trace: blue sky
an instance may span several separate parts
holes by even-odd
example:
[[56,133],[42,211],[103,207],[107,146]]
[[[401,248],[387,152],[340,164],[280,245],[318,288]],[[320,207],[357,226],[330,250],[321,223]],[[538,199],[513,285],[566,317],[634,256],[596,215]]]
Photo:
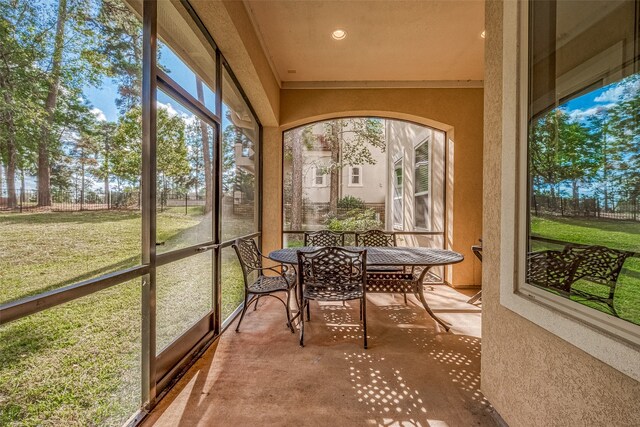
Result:
[[623,98],[640,90],[640,81],[636,78],[637,74],[630,77],[619,81],[595,90],[586,94],[571,100],[561,106],[571,117],[579,121],[584,120],[594,113],[599,108],[611,106],[619,102]]
[[[104,77],[100,87],[95,87],[87,85],[83,89],[84,96],[91,104],[94,109],[96,115],[109,121],[117,121],[118,115],[118,111],[115,102],[118,96],[118,84],[113,79]],[[169,49],[161,43],[160,50],[161,65],[169,71],[169,76],[179,84],[184,89],[195,97],[196,91],[195,74]],[[158,103],[166,105],[170,105],[172,109],[190,116],[192,114],[189,112],[176,101],[159,91],[158,94]],[[215,103],[214,93],[209,87],[205,85],[205,104],[210,110],[214,110]]]

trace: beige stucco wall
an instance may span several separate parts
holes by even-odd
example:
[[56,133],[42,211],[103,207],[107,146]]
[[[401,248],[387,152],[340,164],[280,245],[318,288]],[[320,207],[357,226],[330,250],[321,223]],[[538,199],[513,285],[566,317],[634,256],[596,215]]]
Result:
[[[454,190],[451,195],[452,215],[449,243],[453,249],[464,254],[466,259],[463,263],[454,266],[447,280],[457,286],[479,285],[481,272],[480,265],[469,249],[482,235],[482,159],[483,89],[320,89],[316,90],[282,90],[280,96],[280,131],[313,121],[336,117],[355,116],[377,116],[409,120],[456,134],[452,148]],[[282,225],[280,209],[281,198],[268,196],[263,198],[263,217],[264,251],[268,252],[281,244],[280,236]],[[282,192],[281,162],[269,161],[265,156],[263,174],[265,193]],[[265,131],[264,145],[265,155],[270,158],[281,157],[282,147],[282,135],[267,136]]]
[[498,255],[500,251],[501,189],[502,103],[502,0],[487,1],[486,15],[485,108],[484,176],[484,242],[482,352],[481,388],[487,398],[510,426],[637,426],[640,419],[640,383],[632,379],[500,305],[499,298],[500,276]]
[[450,233],[447,239],[452,248],[464,254],[466,261],[455,266],[448,280],[455,285],[480,285],[482,268],[469,249],[482,235],[482,159],[483,89],[355,89],[281,90],[242,2],[229,0],[191,0],[190,2],[217,43],[243,88],[264,128],[263,145],[263,251],[267,252],[281,246],[282,166],[282,132],[292,127],[314,121],[342,116],[358,116],[375,115],[412,121],[447,131],[454,139],[450,155],[453,166],[452,175],[455,190],[448,195]]

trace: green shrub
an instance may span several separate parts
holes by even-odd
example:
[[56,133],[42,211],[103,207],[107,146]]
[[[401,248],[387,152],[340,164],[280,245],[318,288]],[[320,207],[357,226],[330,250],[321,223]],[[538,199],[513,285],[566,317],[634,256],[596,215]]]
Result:
[[338,209],[350,209],[348,210],[357,209],[365,209],[365,204],[364,200],[350,195],[348,195],[338,200],[337,205]]
[[333,218],[329,218],[326,223],[328,229],[332,231],[363,231],[373,229],[382,228],[383,224],[377,219],[375,210],[370,209],[353,209],[347,213],[343,219]]

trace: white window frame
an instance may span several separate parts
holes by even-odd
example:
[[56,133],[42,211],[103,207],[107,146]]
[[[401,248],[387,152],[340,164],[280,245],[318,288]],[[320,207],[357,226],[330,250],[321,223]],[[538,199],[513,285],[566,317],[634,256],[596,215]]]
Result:
[[414,203],[413,204],[414,208],[413,217],[414,218],[413,223],[414,229],[419,230],[428,230],[428,227],[422,227],[416,224],[417,217],[416,212],[416,197],[427,195],[428,199],[428,203],[429,209],[428,214],[431,215],[432,208],[431,191],[432,180],[431,173],[432,169],[431,156],[431,145],[427,145],[428,151],[428,158],[427,162],[429,178],[428,183],[428,187],[426,191],[416,192],[417,183],[415,181],[416,159],[415,154],[419,147],[429,143],[431,137],[428,137],[420,142],[414,146],[413,151],[413,174],[414,178],[413,187],[413,199]]
[[[348,187],[362,187],[363,185],[363,167],[361,166],[353,166],[349,167],[349,176]],[[353,179],[356,175],[359,179],[359,183],[355,183],[354,184]],[[358,174],[354,174],[354,169],[358,169]]]
[[[392,214],[393,228],[399,230],[404,230],[404,181],[405,183],[404,174],[404,162],[402,156],[394,161],[393,166],[393,170],[392,175],[393,179],[392,186]],[[399,167],[402,173],[402,180],[401,184],[399,188],[399,195],[396,195],[396,189],[397,187],[396,178],[397,180],[396,171]],[[396,211],[396,202],[399,201],[399,209],[400,223],[395,223]]]
[[504,2],[503,17],[503,59],[501,173],[502,188],[500,206],[500,253],[495,257],[499,260],[500,282],[500,303],[505,307],[634,379],[640,381],[640,326],[608,315],[525,283],[525,269],[527,246],[527,151],[527,143],[528,63],[528,9],[525,2]]
[[[327,176],[328,174],[326,173],[319,175],[319,171],[323,168],[319,166],[314,166],[313,168],[312,181],[312,187],[320,188],[323,187],[327,187]],[[322,183],[320,184],[317,183],[317,179],[318,177],[322,177]]]

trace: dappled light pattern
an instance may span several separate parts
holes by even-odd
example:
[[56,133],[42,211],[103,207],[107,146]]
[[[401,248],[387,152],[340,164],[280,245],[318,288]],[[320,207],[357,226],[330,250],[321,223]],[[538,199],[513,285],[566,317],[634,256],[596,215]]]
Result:
[[[362,325],[359,320],[358,301],[347,301],[344,306],[342,303],[320,303],[319,307],[322,313],[323,318],[323,322],[331,333],[332,342],[341,342],[349,340],[360,340],[363,338],[362,333]],[[312,307],[311,319],[314,320]]]
[[[223,334],[215,352],[198,364],[207,372],[195,370],[179,383],[173,397],[152,414],[147,425],[313,425],[454,427],[459,426],[495,426],[491,407],[480,392],[480,347],[479,328],[480,312],[465,302],[469,297],[445,286],[435,286],[428,296],[435,312],[443,313],[454,326],[449,333],[438,327],[412,295],[406,305],[401,296],[378,294],[368,296],[367,309],[369,348],[364,351],[360,345],[362,334],[358,302],[311,302],[311,322],[304,322],[309,334],[304,347],[285,329],[282,319],[282,306],[276,301],[261,301],[258,312],[249,311],[242,324],[242,333]],[[251,402],[251,411],[246,410],[246,402]]]
[[471,403],[479,404],[480,406],[469,407],[473,411],[482,410],[484,406],[489,406],[489,403],[482,394],[480,388],[480,363],[481,357],[480,338],[468,336],[458,336],[450,334],[435,335],[427,334],[422,330],[416,329],[405,329],[405,333],[411,336],[412,342],[420,349],[426,351],[430,358],[445,366],[450,379],[468,398]]
[[424,316],[424,312],[419,312],[414,308],[410,306],[406,305],[389,305],[379,307],[376,309],[383,311],[389,318],[393,322],[397,324],[414,324],[417,320],[419,316]]
[[377,359],[367,352],[358,352],[356,353],[345,353],[345,358],[349,363],[349,375],[353,390],[358,396],[357,400],[367,407],[367,413],[375,415],[382,415],[383,425],[396,425],[429,426],[428,422],[423,422],[418,419],[428,413],[418,390],[410,387],[399,369],[380,369]]

